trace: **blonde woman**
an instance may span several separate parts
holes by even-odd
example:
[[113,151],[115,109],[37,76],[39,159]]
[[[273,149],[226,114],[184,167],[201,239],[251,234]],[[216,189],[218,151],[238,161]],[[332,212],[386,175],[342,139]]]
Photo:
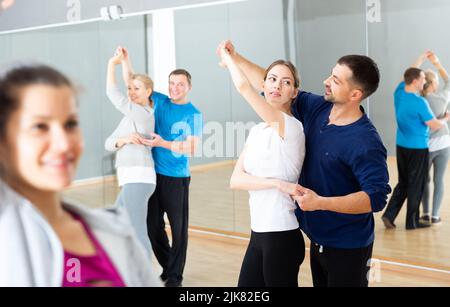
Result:
[[150,259],[152,249],[148,234],[146,221],[148,208],[147,204],[156,187],[156,177],[151,148],[143,144],[144,139],[150,139],[155,127],[153,104],[149,99],[153,90],[153,82],[148,76],[141,74],[132,74],[127,87],[127,98],[118,88],[115,76],[115,67],[124,61],[125,48],[118,47],[115,54],[108,62],[107,77],[107,96],[111,102],[124,116],[115,131],[108,138],[105,143],[105,149],[112,152],[117,152],[116,159],[116,165],[119,184],[122,188],[116,202],[117,205],[125,207],[129,214],[134,228]]
[[[423,212],[422,221],[429,222],[433,225],[441,223],[440,210],[444,193],[444,178],[450,155],[450,133],[448,125],[443,125],[443,127],[435,131],[431,131],[429,137],[429,169],[427,175],[427,179],[422,200],[423,208]],[[450,83],[449,76],[446,70],[441,64],[439,58],[433,52],[429,52],[428,58],[438,71],[444,82],[443,90],[439,90],[439,79],[436,73],[431,70],[425,72],[426,80],[422,94],[429,104],[432,111],[437,118],[445,118],[448,113],[448,108],[450,101]],[[432,212],[430,212],[430,203],[429,170],[434,167],[433,183],[434,181],[433,203]]]

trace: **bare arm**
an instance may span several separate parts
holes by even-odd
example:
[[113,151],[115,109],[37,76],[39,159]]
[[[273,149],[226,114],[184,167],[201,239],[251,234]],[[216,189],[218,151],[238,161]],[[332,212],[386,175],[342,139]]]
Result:
[[431,53],[431,51],[426,51],[417,58],[415,62],[411,65],[411,67],[416,68],[420,68],[423,64],[424,62]]
[[194,155],[200,141],[200,138],[196,136],[188,136],[185,141],[169,141],[162,139],[158,134],[152,134],[153,139],[141,139],[142,144],[153,147],[160,147],[165,148],[174,152],[181,154],[185,154],[190,156]]
[[439,58],[432,52],[430,52],[428,56],[428,58],[430,61],[435,67],[439,72],[439,73],[442,78],[446,83],[449,82],[449,77],[448,73],[445,68],[441,65]]
[[121,47],[123,55],[123,58],[121,62],[122,66],[122,76],[124,81],[126,85],[128,85],[131,78],[131,77],[135,72],[132,66],[131,61],[128,50],[125,48]]
[[446,113],[446,115],[444,118],[440,119],[433,119],[429,121],[425,122],[425,123],[431,130],[435,131],[440,129],[445,126],[450,118],[450,117],[449,113]]
[[245,172],[243,165],[247,149],[245,147],[239,158],[236,164],[230,180],[230,189],[243,190],[249,191],[252,190],[258,190],[273,189],[277,187],[276,180],[260,177],[250,175]]
[[282,112],[274,108],[266,102],[264,98],[252,87],[249,81],[244,73],[229,54],[224,47],[220,51],[222,62],[228,68],[234,84],[238,91],[262,119],[274,129],[275,129],[282,138],[284,138],[285,122]]
[[364,191],[355,193],[340,197],[329,197],[324,199],[322,210],[332,211],[335,212],[349,214],[361,214],[368,213],[372,212],[372,209],[369,196]]
[[[418,57],[414,63],[409,67],[414,68],[420,68],[423,64],[424,62],[431,53],[431,51],[426,51]],[[403,75],[402,78],[399,83],[404,81]]]
[[362,191],[339,197],[324,197],[317,195],[314,191],[301,187],[299,191],[303,194],[299,196],[294,196],[294,198],[297,202],[302,210],[307,211],[312,211],[323,210],[347,214],[363,214],[372,212],[371,202],[368,194]]
[[440,62],[434,64],[440,75],[445,82],[449,82],[449,77],[448,73],[444,67],[442,66]]
[[240,156],[236,164],[230,179],[230,188],[237,190],[244,190],[249,191],[256,190],[277,189],[281,192],[288,194],[292,196],[299,195],[298,189],[299,185],[295,183],[292,183],[272,178],[267,178],[255,176],[249,174],[245,171],[243,166],[247,148],[245,147]]
[[190,156],[193,156],[197,148],[200,141],[200,138],[195,136],[191,136],[187,137],[186,141],[163,141],[160,146],[161,147],[165,148],[174,152],[182,154],[186,154]]

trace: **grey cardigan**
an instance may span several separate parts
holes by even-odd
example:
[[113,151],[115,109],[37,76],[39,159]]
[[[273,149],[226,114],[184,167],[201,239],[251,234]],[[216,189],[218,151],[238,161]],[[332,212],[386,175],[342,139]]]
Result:
[[[21,287],[35,286],[58,287],[62,286],[64,267],[64,252],[63,247],[54,230],[40,212],[26,199],[0,180],[0,286],[17,286]],[[151,261],[147,258],[145,250],[138,240],[130,223],[128,215],[124,208],[116,208],[112,210],[86,208],[86,206],[64,203],[65,209],[78,215],[87,223],[117,269],[124,282],[128,286],[163,286],[156,274],[152,270]]]
[[105,150],[112,152],[117,152],[116,157],[115,167],[133,167],[138,166],[154,168],[154,162],[152,156],[151,148],[143,145],[127,144],[119,149],[115,146],[119,138],[129,136],[130,134],[137,133],[144,137],[150,138],[150,133],[154,132],[155,123],[154,114],[154,110],[149,106],[143,106],[129,101],[120,91],[117,87],[108,87],[106,93],[109,99],[112,103],[124,116],[116,129],[105,141]]
[[[450,99],[450,82],[446,82],[443,89],[439,92],[430,94],[425,97],[429,104],[436,118],[440,118],[444,117],[449,105]],[[430,131],[430,138],[435,138],[443,136],[450,134],[449,128],[447,124],[440,129],[435,131]]]

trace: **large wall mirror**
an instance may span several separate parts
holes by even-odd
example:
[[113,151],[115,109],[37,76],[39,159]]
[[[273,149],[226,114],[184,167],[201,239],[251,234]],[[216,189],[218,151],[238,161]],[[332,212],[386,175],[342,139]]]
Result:
[[[380,88],[370,99],[364,102],[364,108],[378,130],[388,151],[388,162],[391,188],[397,184],[397,169],[395,159],[396,125],[393,94],[405,70],[423,51],[430,49],[439,55],[441,62],[450,70],[450,40],[446,39],[445,32],[450,26],[448,15],[450,4],[447,0],[371,1],[352,0],[336,1],[296,0],[250,0],[229,2],[219,1],[213,5],[149,12],[141,3],[132,10],[128,9],[129,1],[115,1],[130,15],[118,20],[98,20],[99,8],[95,8],[95,20],[56,27],[18,31],[4,29],[0,34],[0,62],[29,59],[51,64],[69,75],[79,87],[79,97],[81,109],[81,123],[85,139],[85,151],[74,185],[66,191],[66,197],[82,201],[92,207],[107,207],[113,205],[119,190],[115,176],[113,155],[104,150],[104,141],[122,118],[108,100],[105,93],[106,63],[118,45],[126,46],[130,52],[135,69],[153,76],[158,90],[167,93],[167,75],[174,66],[187,69],[192,75],[193,88],[189,99],[203,112],[205,124],[202,145],[197,154],[191,159],[192,175],[190,198],[190,226],[194,229],[248,237],[250,233],[250,222],[247,192],[230,191],[229,180],[236,160],[245,143],[245,139],[251,127],[260,121],[258,117],[236,91],[227,72],[219,66],[215,50],[222,39],[231,39],[240,53],[264,67],[278,59],[288,59],[296,64],[301,75],[302,89],[321,94],[324,90],[323,81],[329,74],[337,59],[344,54],[368,54],[378,63],[382,76]],[[450,193],[445,193],[442,209],[442,225],[410,233],[404,230],[404,209],[399,217],[396,231],[386,231],[381,221],[381,213],[376,213],[376,235],[374,256],[387,261],[393,260],[446,271],[450,271],[450,249],[448,237],[450,233]],[[165,22],[169,22],[170,28],[159,28]],[[446,172],[446,183],[450,182],[450,172]],[[0,19],[9,19],[7,10]],[[166,36],[170,42],[162,42],[160,38]],[[165,53],[170,59],[160,58]],[[424,68],[433,68],[428,62]],[[181,0],[179,6],[186,5]]]

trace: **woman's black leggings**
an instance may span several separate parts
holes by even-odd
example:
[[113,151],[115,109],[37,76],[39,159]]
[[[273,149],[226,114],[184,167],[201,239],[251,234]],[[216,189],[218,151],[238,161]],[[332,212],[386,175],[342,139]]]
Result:
[[298,277],[299,269],[305,257],[305,244],[302,233],[299,229],[294,229],[296,230],[277,232],[256,233],[252,231],[249,245],[244,258],[239,278],[238,287],[298,287]]

